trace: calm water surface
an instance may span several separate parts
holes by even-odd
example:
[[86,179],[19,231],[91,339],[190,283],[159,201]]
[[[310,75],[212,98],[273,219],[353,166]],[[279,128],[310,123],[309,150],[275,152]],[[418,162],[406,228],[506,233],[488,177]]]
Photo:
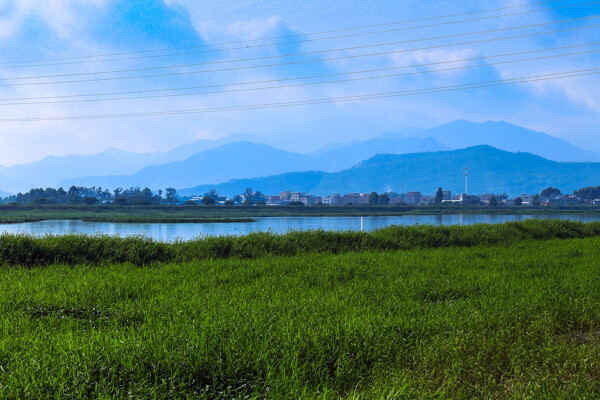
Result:
[[340,217],[273,217],[255,218],[257,222],[247,223],[108,223],[86,222],[75,220],[49,220],[40,222],[16,224],[0,224],[0,232],[21,233],[36,235],[52,234],[57,235],[74,233],[91,234],[103,234],[124,236],[143,235],[162,241],[187,240],[208,235],[244,235],[252,232],[267,231],[282,233],[292,230],[322,229],[327,230],[361,230],[370,231],[375,229],[392,225],[414,225],[419,224],[442,225],[468,225],[478,223],[499,223],[529,219],[549,219],[572,220],[585,222],[600,221],[600,215],[522,215],[420,215],[398,216]]

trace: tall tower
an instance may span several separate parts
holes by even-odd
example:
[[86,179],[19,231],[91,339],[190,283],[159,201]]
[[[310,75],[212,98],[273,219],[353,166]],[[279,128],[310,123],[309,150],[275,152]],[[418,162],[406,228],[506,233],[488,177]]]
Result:
[[469,194],[468,193],[468,183],[469,167],[465,167],[465,174],[464,172],[465,178],[465,195]]

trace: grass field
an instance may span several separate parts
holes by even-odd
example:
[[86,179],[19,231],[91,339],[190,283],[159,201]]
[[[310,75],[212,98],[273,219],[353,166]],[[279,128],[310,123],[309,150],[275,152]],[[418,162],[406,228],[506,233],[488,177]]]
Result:
[[[103,254],[99,259],[82,259],[76,236],[59,243],[56,238],[30,239],[36,243],[63,249],[70,242],[77,257],[49,261],[50,252],[18,263],[1,254],[4,265],[0,270],[0,398],[154,398],[387,399],[586,399],[600,398],[600,225],[550,221],[530,221],[492,226],[390,228],[360,237],[309,231],[302,236],[260,236],[231,239],[236,252],[211,253],[198,242],[133,246],[135,254],[154,254],[120,263]],[[25,238],[3,236],[0,245],[5,253],[15,242]],[[126,248],[126,242],[104,242],[109,238],[86,238],[90,241]],[[153,252],[164,249],[163,258]]]
[[307,216],[386,216],[419,215],[476,214],[584,214],[596,215],[600,214],[600,207],[585,206],[577,207],[497,207],[445,205],[441,207],[431,205],[419,206],[265,206],[171,206],[167,205],[155,206],[113,206],[109,205],[93,206],[71,205],[0,205],[0,223],[16,223],[55,219],[72,219],[96,222],[138,222],[142,223],[157,222],[230,222],[234,218],[236,223],[241,218]]

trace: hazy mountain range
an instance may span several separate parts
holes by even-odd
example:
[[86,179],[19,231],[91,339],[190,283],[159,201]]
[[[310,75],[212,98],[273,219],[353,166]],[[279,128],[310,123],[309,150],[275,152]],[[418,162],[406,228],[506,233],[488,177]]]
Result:
[[130,176],[98,176],[64,180],[60,185],[67,186],[75,185],[82,186],[122,187],[137,186],[156,188],[172,186],[177,188],[188,187],[201,183],[218,183],[233,179],[248,178],[272,175],[288,172],[313,170],[338,171],[351,167],[361,161],[380,153],[393,153],[397,154],[430,151],[438,151],[446,148],[434,139],[428,138],[400,138],[396,139],[374,139],[329,151],[318,156],[297,154],[277,149],[268,145],[248,142],[239,142],[231,143],[198,153],[184,160],[145,168]]
[[512,153],[489,146],[476,146],[459,150],[399,155],[383,154],[375,156],[354,167],[342,171],[330,173],[316,171],[298,172],[259,178],[235,180],[217,185],[204,185],[179,191],[183,195],[201,194],[211,189],[216,189],[220,194],[232,195],[241,193],[248,186],[270,194],[277,193],[283,189],[307,192],[320,195],[351,192],[418,191],[433,195],[439,186],[456,194],[464,192],[465,188],[464,172],[463,168],[470,167],[469,184],[469,193],[506,193],[512,195],[518,195],[522,193],[538,193],[550,186],[558,187],[565,193],[593,184],[600,185],[600,163],[590,163],[556,162],[528,153]]
[[[335,172],[345,170],[378,154],[398,154],[425,153],[464,148],[483,144],[514,152],[529,152],[554,161],[600,161],[600,154],[579,148],[565,141],[545,134],[502,122],[473,123],[465,121],[457,121],[427,130],[412,128],[387,133],[364,141],[331,144],[311,154],[301,154],[281,150],[269,145],[273,138],[241,134],[234,134],[218,140],[199,140],[164,152],[146,153],[134,153],[111,148],[94,155],[51,156],[37,162],[7,167],[0,167],[0,191],[9,192],[26,191],[33,187],[101,186],[107,188],[138,186],[156,189],[172,186],[178,188],[193,187],[199,185],[214,185],[234,179],[244,179],[315,170],[327,172]],[[405,184],[404,189],[412,189]]]
[[504,122],[471,123],[463,120],[459,120],[421,132],[416,136],[433,138],[449,148],[458,149],[480,145],[488,145],[503,150],[514,152],[528,152],[555,161],[580,162],[600,162],[600,153],[582,149],[565,141],[540,132],[531,130]]

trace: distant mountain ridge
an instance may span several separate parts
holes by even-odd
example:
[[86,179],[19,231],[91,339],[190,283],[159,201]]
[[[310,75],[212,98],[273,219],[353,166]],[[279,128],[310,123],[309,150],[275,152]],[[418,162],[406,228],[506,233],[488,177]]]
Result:
[[350,192],[419,191],[433,195],[439,186],[456,194],[464,192],[464,167],[470,167],[469,188],[470,193],[505,193],[513,195],[524,193],[538,193],[549,186],[558,187],[566,194],[582,187],[600,184],[600,163],[580,163],[556,162],[528,153],[513,153],[497,149],[490,146],[476,146],[464,149],[448,151],[399,155],[381,154],[350,168],[339,172],[328,173],[317,171],[301,172],[242,180],[234,180],[216,185],[205,185],[179,190],[183,195],[200,194],[214,188],[220,193],[230,195],[241,193],[247,186],[268,193],[278,193],[283,190],[295,190],[321,195]]
[[[278,149],[261,142],[273,139],[246,134],[233,134],[218,140],[200,140],[165,151],[150,153],[136,153],[110,148],[98,154],[49,157],[37,162],[7,167],[0,166],[0,191],[8,192],[26,191],[33,187],[51,187],[76,185],[87,186],[100,186],[111,189],[118,187],[147,186],[156,189],[170,186],[181,187],[190,187],[202,184],[214,184],[233,179],[241,179],[312,170],[331,172],[346,169],[377,154],[391,153],[396,154],[431,152],[463,148],[483,144],[513,152],[529,152],[554,161],[600,161],[600,154],[579,148],[561,139],[504,122],[474,123],[460,120],[430,129],[409,128],[385,133],[367,140],[332,144],[310,154],[300,154]],[[240,145],[226,147],[236,143]]]
[[240,179],[279,174],[290,172],[314,170],[337,171],[348,168],[365,159],[382,152],[403,153],[429,151],[438,151],[447,148],[433,139],[401,138],[399,139],[374,139],[326,152],[318,156],[304,155],[280,150],[267,145],[248,142],[239,142],[231,143],[198,153],[184,160],[156,166],[147,167],[130,176],[108,176],[88,177],[64,180],[60,183],[66,187],[73,185],[82,186],[122,187],[139,186],[154,188],[175,187],[189,187],[199,182],[215,184],[232,179]]
[[528,152],[555,161],[578,162],[600,162],[600,153],[582,149],[566,141],[541,132],[528,129],[505,122],[497,121],[490,121],[483,123],[475,123],[462,120],[457,120],[450,123],[420,132],[417,137],[423,138],[427,137],[435,139],[450,149],[459,149],[481,145],[488,145],[503,150],[514,152]]
[[[49,156],[39,161],[7,167],[0,165],[0,190],[12,192],[25,191],[35,187],[54,187],[62,184],[63,180],[89,176],[113,176],[130,175],[147,166],[164,164],[185,159],[199,152],[215,148],[225,144],[238,141],[243,138],[248,139],[259,139],[255,136],[242,134],[232,134],[216,141],[203,139],[162,152],[144,153],[138,153],[121,150],[114,148],[109,148],[100,153],[87,155]],[[89,186],[102,186],[99,184],[93,184]]]

